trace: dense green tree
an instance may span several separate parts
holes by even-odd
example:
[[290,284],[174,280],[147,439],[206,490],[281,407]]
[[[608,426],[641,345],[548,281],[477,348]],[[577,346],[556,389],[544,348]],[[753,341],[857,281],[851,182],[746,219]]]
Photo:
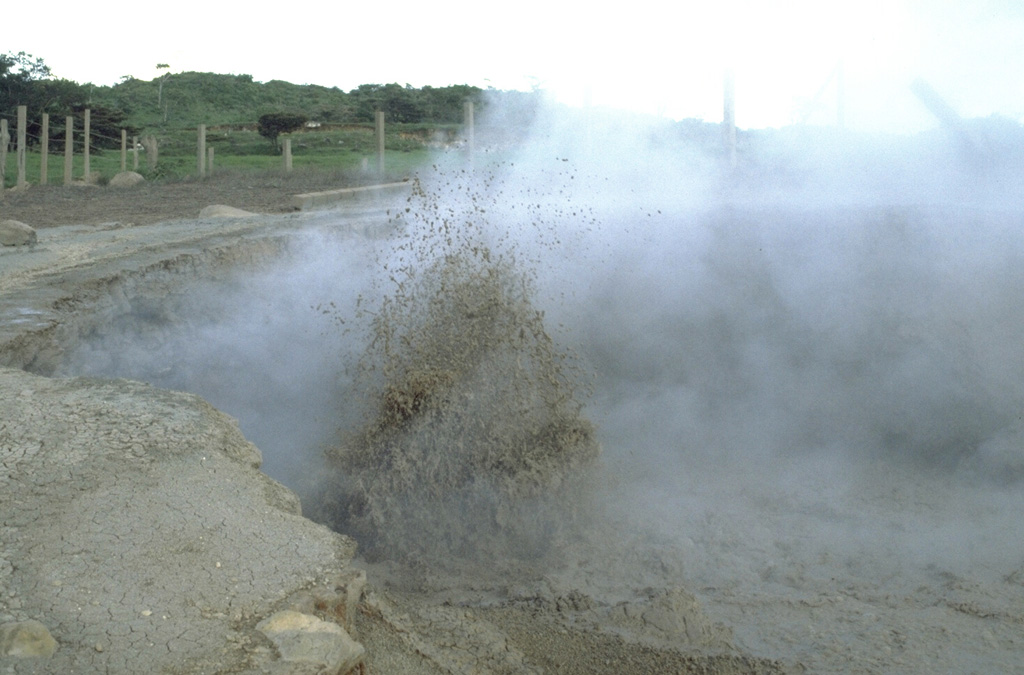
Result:
[[275,150],[279,150],[278,138],[280,134],[293,132],[301,128],[309,120],[306,116],[298,113],[277,112],[262,115],[258,121],[258,132],[263,136],[269,139]]
[[483,89],[465,84],[439,88],[428,86],[418,89],[407,84],[403,86],[396,83],[383,85],[375,84],[364,84],[350,92],[352,121],[369,122],[374,121],[374,113],[379,110],[385,113],[388,122],[412,124],[428,122],[438,124],[457,124],[462,122],[465,101],[472,101],[480,107],[484,102]]
[[24,52],[13,54],[0,55],[0,114],[13,123],[17,118],[17,108],[21,105],[26,106],[28,115],[27,136],[30,145],[38,144],[40,140],[42,113],[48,113],[51,118],[51,141],[62,138],[64,117],[84,108],[89,100],[86,87],[70,80],[53,78],[50,69],[42,60]]
[[466,85],[453,85],[448,87],[438,88],[426,86],[420,90],[421,104],[428,119],[436,123],[445,124],[462,124],[464,113],[464,103],[471,100],[478,108],[483,106],[484,102],[483,91],[478,87]]
[[[121,129],[125,129],[129,135],[135,134],[137,130],[127,125],[125,113],[120,109],[107,107],[93,103],[86,105],[79,105],[75,107],[76,126],[80,133],[84,126],[84,111],[87,106],[90,111],[90,147],[97,149],[119,149],[121,142]],[[62,143],[63,136],[61,132],[60,137]]]
[[421,123],[424,119],[424,113],[420,102],[419,91],[407,84],[403,87],[394,83],[383,86],[381,91],[382,97],[382,109],[389,120],[396,123]]

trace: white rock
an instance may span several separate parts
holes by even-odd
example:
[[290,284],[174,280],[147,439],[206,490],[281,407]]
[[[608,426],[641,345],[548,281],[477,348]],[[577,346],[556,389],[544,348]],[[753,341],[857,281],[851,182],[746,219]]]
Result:
[[132,171],[125,171],[117,174],[111,178],[108,185],[111,187],[115,187],[119,188],[124,187],[131,187],[145,181],[145,178],[139,173]]
[[324,621],[314,616],[290,610],[285,610],[274,614],[257,624],[257,628],[273,642],[283,661],[320,664],[329,673],[346,673],[360,663],[365,652],[364,647],[350,637],[342,627],[335,623]]
[[18,246],[36,244],[37,236],[35,230],[26,224],[15,220],[4,220],[0,222],[0,245],[7,246]]
[[20,658],[50,658],[56,650],[57,644],[47,628],[40,621],[28,620],[27,621],[7,623],[0,626],[0,656]]
[[235,218],[256,215],[251,212],[225,205],[211,205],[202,209],[199,214],[199,218]]

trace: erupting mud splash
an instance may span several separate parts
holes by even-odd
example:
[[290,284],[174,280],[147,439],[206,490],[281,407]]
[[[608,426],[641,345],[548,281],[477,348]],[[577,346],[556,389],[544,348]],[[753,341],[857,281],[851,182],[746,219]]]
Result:
[[368,402],[363,425],[327,454],[337,475],[329,480],[321,506],[324,518],[337,529],[357,536],[370,556],[510,556],[530,558],[545,554],[586,512],[587,484],[599,453],[593,425],[581,413],[587,381],[571,352],[558,346],[545,327],[544,312],[536,308],[534,275],[511,236],[494,232],[487,220],[483,197],[472,196],[463,213],[417,184],[402,220],[405,230],[390,262],[381,261],[387,285],[377,306],[363,312],[372,332],[369,346],[358,365],[361,398]]

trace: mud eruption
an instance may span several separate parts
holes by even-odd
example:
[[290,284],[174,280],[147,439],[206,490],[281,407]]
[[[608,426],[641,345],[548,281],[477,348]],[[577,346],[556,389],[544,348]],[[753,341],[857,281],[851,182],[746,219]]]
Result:
[[515,244],[501,238],[492,242],[483,209],[435,218],[437,198],[417,186],[412,199],[418,202],[397,247],[397,260],[382,265],[391,286],[375,308],[368,311],[372,338],[358,366],[363,401],[369,403],[363,426],[327,453],[336,472],[321,500],[322,517],[339,531],[354,532],[371,555],[431,557],[498,555],[530,558],[546,554],[586,512],[587,482],[599,452],[593,426],[581,413],[584,379],[570,352],[558,346],[545,328],[544,313],[533,306],[534,286],[528,266],[517,255]]

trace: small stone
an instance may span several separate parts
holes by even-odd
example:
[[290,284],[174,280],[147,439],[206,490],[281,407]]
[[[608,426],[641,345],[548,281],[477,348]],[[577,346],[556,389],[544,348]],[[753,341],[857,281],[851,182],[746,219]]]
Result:
[[144,610],[140,613],[143,617],[147,617],[152,615],[152,611],[150,610]]
[[94,647],[96,652],[103,652],[104,648],[102,644],[98,643]]

